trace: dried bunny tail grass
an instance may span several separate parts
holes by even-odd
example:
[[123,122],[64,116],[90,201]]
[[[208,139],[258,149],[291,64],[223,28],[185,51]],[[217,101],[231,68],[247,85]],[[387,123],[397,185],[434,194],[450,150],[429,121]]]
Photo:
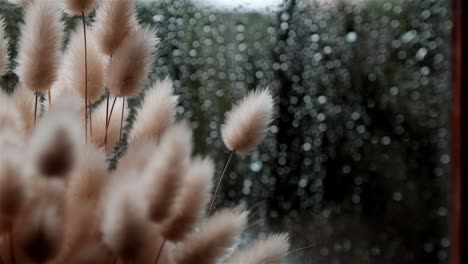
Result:
[[[71,175],[66,194],[66,222],[65,239],[63,248],[62,257],[66,257],[75,254],[76,251],[85,244],[98,239],[100,231],[99,221],[101,217],[99,207],[105,189],[110,179],[107,169],[106,156],[103,150],[91,145],[86,145],[80,154],[78,166]],[[85,231],[80,227],[86,226]]]
[[225,209],[216,214],[208,219],[207,222],[203,223],[197,231],[192,234],[183,242],[176,254],[176,263],[181,264],[190,264],[194,263],[215,264],[219,259],[219,258],[226,254],[228,249],[236,243],[236,239],[244,229],[247,222],[248,212],[242,212],[240,213],[234,210]]
[[174,122],[176,114],[176,109],[179,97],[172,94],[174,93],[172,80],[168,78],[165,79],[157,81],[152,88],[148,89],[146,92],[142,106],[136,117],[129,137],[131,142],[140,137],[145,137],[152,138],[157,142],[169,126]]
[[[72,35],[63,63],[63,84],[72,89],[84,100],[86,96],[85,85],[86,85],[85,72],[85,44],[83,40],[83,26],[80,26]],[[87,53],[87,98],[92,103],[100,99],[104,92],[104,76],[105,62],[103,57],[99,52],[94,38],[90,36],[87,41],[86,45]]]
[[80,264],[88,264],[107,263],[111,263],[111,255],[107,248],[103,244],[99,242],[94,242],[86,245],[74,251],[66,260],[66,262],[59,262],[57,263]]
[[129,33],[135,29],[137,24],[135,10],[135,0],[103,0],[100,4],[96,12],[96,21],[94,25],[93,31],[99,44],[100,50],[107,55],[112,55],[117,50]]
[[283,263],[282,260],[286,257],[289,247],[289,238],[287,234],[278,234],[276,235],[271,235],[265,239],[256,241],[245,249],[241,251],[237,252],[229,259],[228,264],[238,264],[242,263],[257,264],[279,264]]
[[8,38],[6,37],[5,28],[5,23],[4,19],[0,17],[0,76],[1,76],[5,75],[8,69],[9,54],[8,50],[9,42]]
[[206,209],[210,197],[210,193],[212,186],[212,180],[214,172],[214,163],[209,159],[204,159],[196,158],[191,162],[184,180],[182,189],[175,202],[174,210],[171,216],[167,221],[163,223],[162,229],[162,233],[165,238],[171,241],[180,241],[193,229],[202,217]]
[[56,105],[55,111],[53,108],[38,124],[30,140],[29,148],[34,172],[46,177],[65,177],[74,168],[80,145],[82,141],[80,126],[81,123],[77,115],[72,112],[67,113],[60,105]]
[[274,105],[272,95],[268,89],[257,90],[250,93],[244,98],[227,113],[225,122],[221,128],[222,138],[227,148],[240,154],[245,155],[254,150],[261,141],[265,138],[267,130],[273,119],[273,109]]
[[67,193],[67,200],[71,201],[76,204],[89,203],[97,204],[109,180],[109,175],[107,169],[106,155],[104,151],[92,145],[85,145],[83,150],[79,155],[77,168],[73,172],[70,178]]
[[21,117],[17,107],[12,101],[7,94],[0,90],[0,131],[8,129],[15,131],[15,133],[23,133],[24,128],[23,127],[23,123]]
[[146,189],[146,197],[149,203],[149,218],[154,222],[159,222],[165,219],[169,214],[172,205],[178,191],[188,164],[192,150],[191,146],[192,132],[187,123],[181,122],[169,128],[162,138],[161,143],[152,160],[148,165],[144,172],[144,178]]
[[120,97],[126,97],[136,95],[140,90],[142,82],[149,73],[151,66],[154,61],[159,40],[156,36],[155,30],[148,28],[140,28],[129,33],[128,37],[123,42],[113,55],[112,60],[107,70],[106,79],[106,85],[113,96]]
[[124,170],[132,170],[138,173],[142,173],[146,168],[151,160],[158,147],[158,145],[154,140],[145,138],[140,138],[139,140],[135,141],[128,145],[127,150],[125,154],[119,161],[117,171]]
[[9,155],[0,155],[0,233],[7,231],[12,225],[15,217],[17,216],[26,197],[26,184],[21,164],[20,155],[18,151],[9,147],[1,146],[2,152],[5,151]]
[[30,4],[33,0],[17,0],[15,1],[14,2],[14,3],[20,6],[25,7]]
[[[120,123],[121,115],[114,113],[111,117],[109,125],[108,123],[107,140],[107,145],[105,141],[106,125],[106,103],[104,102],[99,105],[92,113],[93,127],[92,126],[93,131],[91,139],[91,142],[97,146],[101,147],[105,147],[106,151],[111,151],[115,145],[120,139]],[[121,98],[116,98],[115,109],[122,109],[122,105],[125,101]],[[128,115],[129,111],[126,109],[124,112],[124,119],[122,120],[127,120]],[[126,104],[125,108],[128,108],[128,104]],[[110,101],[114,101],[112,97]],[[125,123],[123,126],[125,127]]]
[[[100,228],[99,223],[101,216],[99,208],[101,199],[108,182],[110,180],[107,168],[106,156],[103,150],[91,145],[85,145],[84,149],[80,154],[78,161],[78,165],[71,175],[66,194],[66,222],[65,239],[61,258],[69,259],[69,255],[82,254],[86,253],[81,251],[83,246],[99,239],[100,233]],[[85,231],[80,227],[86,226]]]
[[[86,15],[90,12],[97,6],[98,2],[97,0],[64,0],[64,8],[67,13],[71,15],[79,15],[83,14]],[[33,0],[36,1],[38,0]]]
[[18,64],[16,72],[20,80],[25,86],[33,91],[44,91],[49,89],[57,77],[60,60],[63,37],[63,26],[61,22],[61,12],[58,6],[58,1],[52,0],[35,0],[26,7],[25,16],[24,15],[25,22],[21,29],[21,36],[19,41]]
[[[27,89],[23,83],[19,83],[13,93],[12,98],[18,110],[20,115],[20,119],[23,125],[25,135],[29,135],[32,133],[34,126],[34,103],[35,105],[34,95],[28,88]],[[42,109],[39,105],[37,109]],[[37,115],[40,116],[40,113]]]
[[149,222],[146,218],[146,202],[140,190],[141,186],[132,181],[131,176],[123,180],[119,181],[112,186],[109,190],[110,192],[106,198],[104,205],[104,213],[101,225],[101,231],[103,235],[103,242],[108,247],[120,258],[127,261],[131,261],[137,259],[143,254],[145,246],[149,237],[148,232]]
[[62,185],[55,185],[44,183],[36,184],[28,202],[21,211],[15,226],[14,231],[15,243],[20,259],[19,263],[28,263],[31,261],[35,263],[43,263],[54,258],[58,253],[62,244],[64,222],[63,221],[63,195],[64,189]]
[[0,132],[0,149],[2,149],[8,147],[16,147],[23,146],[24,139],[23,135],[19,134],[18,133],[18,132],[12,129],[7,128],[5,129],[1,129]]

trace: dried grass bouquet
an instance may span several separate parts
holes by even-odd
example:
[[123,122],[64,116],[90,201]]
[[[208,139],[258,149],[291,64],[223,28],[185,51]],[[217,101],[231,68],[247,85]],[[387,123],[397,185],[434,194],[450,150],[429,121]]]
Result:
[[[223,141],[232,153],[213,191],[214,164],[209,157],[192,156],[192,133],[188,123],[175,118],[178,97],[174,94],[172,82],[169,78],[155,82],[147,91],[128,136],[128,144],[124,153],[119,155],[124,121],[128,112],[125,99],[138,94],[154,60],[159,41],[153,29],[138,25],[133,0],[32,0],[21,1],[25,8],[15,72],[19,78],[19,84],[12,94],[0,93],[0,263],[147,263],[208,264],[212,263],[249,264],[279,264],[289,249],[288,237],[284,234],[272,235],[238,251],[233,250],[238,243],[238,237],[246,225],[248,213],[239,209],[213,210],[213,203],[230,159],[234,154],[247,155],[262,141],[272,120],[273,98],[267,89],[255,91],[249,94],[227,114],[225,124],[221,127]],[[65,50],[62,13],[81,16],[82,22],[71,35]],[[0,73],[5,75],[8,65],[8,44],[3,21],[0,30]],[[91,26],[86,23],[87,16],[96,7],[96,20]],[[109,161],[115,155],[119,156],[115,169],[109,170]]]

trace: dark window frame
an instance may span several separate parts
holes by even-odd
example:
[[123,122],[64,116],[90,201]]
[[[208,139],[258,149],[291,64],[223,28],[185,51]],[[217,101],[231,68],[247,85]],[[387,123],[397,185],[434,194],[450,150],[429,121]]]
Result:
[[452,0],[453,21],[452,46],[452,87],[453,91],[452,96],[452,175],[451,186],[452,202],[450,226],[451,226],[451,264],[457,264],[468,263],[468,89],[468,74],[466,71],[468,59],[467,56],[468,52],[464,52],[464,49],[468,48],[468,16],[467,7],[468,5],[466,0]]

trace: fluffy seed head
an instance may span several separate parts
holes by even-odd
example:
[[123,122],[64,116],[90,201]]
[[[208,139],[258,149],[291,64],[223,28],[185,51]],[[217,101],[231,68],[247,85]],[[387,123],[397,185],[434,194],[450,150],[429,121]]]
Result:
[[9,41],[7,37],[6,38],[5,27],[5,22],[2,17],[1,19],[0,17],[0,76],[2,76],[6,74],[8,66],[9,55],[8,54],[8,47]]
[[134,0],[103,0],[101,3],[96,12],[96,21],[93,29],[100,48],[103,53],[107,55],[112,55],[122,43],[129,33],[135,29],[137,23],[135,13]]
[[229,111],[226,115],[226,119],[221,129],[223,141],[229,150],[235,151],[241,155],[245,155],[254,150],[261,141],[265,138],[267,130],[273,119],[273,100],[269,90],[265,89],[266,90],[257,90],[250,93]]
[[35,186],[32,196],[21,212],[15,225],[14,235],[20,254],[30,261],[37,263],[43,263],[53,258],[58,254],[63,236],[63,186],[54,186],[47,184],[41,184],[41,186]]
[[289,246],[289,239],[287,234],[280,234],[276,235],[272,235],[263,240],[259,240],[250,245],[245,249],[243,251],[237,252],[232,256],[228,262],[228,264],[237,264],[241,263],[258,264],[281,264],[284,257],[286,257]]
[[[128,261],[134,260],[140,257],[144,248],[143,246],[148,238],[147,231],[149,227],[146,218],[146,204],[140,189],[141,187],[133,181],[127,180],[113,186],[105,203],[103,220],[101,226],[104,244],[110,248],[113,252],[121,258]],[[128,176],[128,179],[133,178]]]
[[190,264],[195,263],[216,264],[220,257],[226,254],[227,249],[234,245],[237,237],[243,230],[247,222],[247,213],[245,212],[239,213],[233,210],[228,210],[224,209],[207,220],[207,222],[200,226],[199,230],[190,235],[183,243],[176,257],[176,263],[181,264]]
[[58,1],[52,0],[35,0],[25,8],[24,24],[21,28],[21,36],[19,42],[18,65],[16,72],[19,77],[21,82],[29,89],[36,91],[43,91],[48,90],[57,77],[57,73],[60,63],[60,59],[63,37],[63,26],[61,22],[61,13],[58,5]]
[[148,74],[151,66],[154,60],[157,47],[159,41],[154,30],[150,28],[143,29],[138,29],[129,33],[128,37],[124,40],[122,44],[114,53],[106,75],[106,84],[113,96],[122,97],[132,96],[137,94],[141,87],[141,83]]
[[[62,69],[63,84],[72,89],[84,99],[85,97],[85,86],[86,82],[85,77],[85,47],[83,39],[83,28],[82,26],[72,35],[67,52],[63,61],[63,71]],[[94,102],[101,98],[104,92],[104,60],[102,56],[99,52],[96,45],[95,39],[89,36],[87,43],[87,83],[88,87],[87,95],[88,100]]]
[[[98,2],[97,0],[64,0],[64,5],[65,11],[71,15],[80,15],[83,13],[86,15],[93,10],[96,6]],[[33,0],[36,1],[38,0]]]
[[0,131],[5,130],[12,130],[16,133],[23,133],[23,127],[21,117],[16,104],[11,101],[7,94],[0,90]]
[[170,128],[162,138],[160,146],[157,150],[152,161],[149,164],[144,173],[145,186],[147,187],[147,198],[149,202],[149,216],[152,221],[159,222],[166,218],[169,213],[174,200],[178,191],[190,157],[191,151],[191,131],[186,123],[179,123]]
[[1,155],[0,158],[0,233],[4,232],[12,223],[15,217],[18,213],[26,197],[26,191],[22,168],[21,170],[19,155],[10,147],[0,146],[2,150],[8,153],[8,155]]
[[89,202],[97,204],[106,185],[109,179],[108,171],[107,170],[106,155],[102,149],[99,149],[92,145],[86,145],[80,155],[77,168],[73,173],[70,179],[67,194],[67,198],[75,204],[82,204],[85,202]]
[[137,172],[137,173],[141,173],[145,170],[149,163],[152,159],[153,155],[158,148],[158,144],[151,139],[142,138],[129,144],[127,150],[125,154],[119,161],[118,170],[133,170]]
[[[19,83],[14,92],[12,98],[17,108],[20,115],[20,120],[23,125],[25,135],[30,135],[34,127],[34,110],[35,98],[33,94],[30,89],[26,88],[24,84]],[[40,108],[40,102],[38,102],[38,116],[42,115],[41,114]]]
[[140,111],[138,112],[129,137],[131,142],[140,137],[152,138],[157,142],[169,126],[173,123],[175,119],[178,96],[173,95],[173,87],[172,80],[166,77],[166,79],[158,81],[153,85],[153,87],[146,91],[145,97]]
[[203,215],[210,197],[210,193],[212,186],[212,179],[214,172],[214,167],[213,162],[209,159],[204,159],[196,158],[191,162],[184,180],[182,189],[180,194],[177,198],[175,202],[174,210],[171,216],[163,225],[162,232],[164,237],[171,241],[180,241],[194,228]]
[[74,168],[79,149],[81,142],[81,138],[80,120],[76,114],[65,112],[59,105],[55,106],[37,125],[30,143],[31,159],[32,159],[35,172],[47,177],[63,177]]

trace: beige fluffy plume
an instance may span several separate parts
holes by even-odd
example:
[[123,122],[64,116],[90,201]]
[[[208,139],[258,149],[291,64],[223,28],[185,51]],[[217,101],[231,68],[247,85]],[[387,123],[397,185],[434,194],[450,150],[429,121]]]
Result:
[[227,263],[230,264],[239,264],[243,263],[254,264],[281,264],[283,260],[286,256],[289,248],[289,239],[287,234],[280,234],[276,235],[272,235],[263,240],[259,240],[250,245],[245,249],[234,254]]
[[1,76],[5,75],[8,69],[9,54],[8,49],[9,41],[6,35],[5,28],[5,22],[2,17],[1,19],[0,17],[0,76]]
[[188,164],[192,150],[191,145],[192,133],[190,128],[184,121],[173,126],[164,134],[159,147],[154,155],[154,158],[149,162],[148,166],[144,172],[144,177],[147,199],[149,203],[149,216],[152,221],[157,222],[164,220],[169,214],[172,205],[178,191]]
[[[106,163],[106,156],[103,150],[91,145],[86,145],[79,158],[79,163],[76,170],[72,174],[69,181],[66,196],[66,205],[65,209],[66,223],[64,244],[61,258],[70,259],[70,255],[78,254],[79,248],[86,244],[96,240],[100,235],[100,230],[99,221],[101,216],[99,208],[100,203],[104,190],[107,186],[109,179]],[[85,252],[81,252],[83,258],[89,255]],[[86,230],[81,227],[86,225]]]
[[186,174],[181,192],[175,202],[174,211],[169,219],[163,224],[162,231],[164,237],[171,241],[181,241],[192,230],[203,216],[210,197],[210,193],[212,186],[212,180],[214,172],[214,163],[209,159],[205,159],[195,158],[191,163]]
[[267,130],[273,119],[273,107],[274,107],[272,95],[268,89],[258,90],[252,92],[245,97],[226,114],[226,119],[221,129],[223,141],[229,150],[234,151],[242,155],[246,155],[257,147],[257,146],[266,136]]
[[23,173],[19,151],[5,146],[0,146],[1,150],[8,153],[8,155],[0,154],[0,234],[5,232],[13,223],[14,218],[17,216],[26,197],[26,184]]
[[18,133],[22,133],[23,128],[22,123],[21,117],[17,107],[3,91],[0,91],[0,130],[10,129]]
[[[40,120],[36,126],[35,130],[30,140],[29,147],[34,172],[42,176],[51,177],[65,177],[74,168],[78,154],[80,150],[81,142],[83,142],[81,133],[80,120],[76,112],[69,112],[64,109],[64,105],[60,103],[53,106],[50,112]],[[65,103],[67,98],[63,98]]]
[[159,40],[156,36],[156,32],[150,28],[141,28],[131,32],[121,45],[112,56],[112,60],[108,68],[106,76],[106,85],[113,96],[120,97],[126,97],[136,95],[140,90],[142,82],[148,74],[151,66],[154,61]]
[[[34,125],[34,94],[22,84],[19,83],[14,92],[12,98],[17,107],[20,118],[18,121],[22,123],[25,135],[31,135]],[[38,117],[42,113],[38,110]],[[37,108],[41,109],[40,107]]]
[[140,174],[144,171],[153,157],[153,155],[158,148],[158,144],[154,140],[150,139],[145,139],[143,138],[139,140],[128,145],[128,147],[124,157],[119,160],[119,166],[118,170],[131,170],[135,171]]
[[205,223],[203,223],[197,231],[192,234],[183,242],[176,255],[176,263],[181,264],[191,264],[195,263],[212,264],[216,264],[220,257],[227,253],[227,250],[235,244],[237,238],[246,226],[248,213],[244,212],[240,213],[234,210],[224,209],[208,219]]
[[168,78],[165,79],[157,81],[152,87],[146,91],[143,103],[139,112],[138,112],[129,137],[131,142],[140,137],[152,138],[157,142],[169,126],[174,122],[176,114],[176,109],[179,97],[172,94],[174,93],[172,80]]
[[35,0],[26,7],[24,18],[24,24],[21,28],[21,36],[19,41],[18,64],[16,71],[23,85],[34,91],[43,91],[48,90],[57,77],[63,39],[63,26],[61,22],[61,12],[58,6],[58,1],[52,0]]
[[100,48],[103,53],[107,55],[113,55],[131,31],[135,29],[137,25],[135,11],[135,0],[103,0],[96,11],[96,20],[93,29]]
[[14,233],[16,241],[17,250],[17,254],[19,258],[18,263],[45,263],[49,260],[52,260],[58,253],[60,249],[63,236],[63,194],[64,190],[63,185],[42,182],[35,184],[30,198],[28,202],[21,211],[15,226]]
[[[64,0],[64,7],[65,11],[71,15],[80,15],[84,13],[86,15],[90,12],[97,6],[98,2],[97,0]],[[33,2],[37,1],[39,0],[33,0],[35,1]]]
[[103,243],[110,248],[116,256],[125,261],[133,261],[139,258],[144,252],[144,245],[147,241],[149,237],[148,231],[149,225],[149,221],[147,220],[146,203],[141,192],[141,185],[134,181],[135,177],[130,177],[114,182],[106,199],[103,218],[101,224],[101,229],[103,236]]
[[[84,57],[85,51],[85,47],[83,39],[83,27],[81,26],[73,33],[63,62],[61,74],[61,80],[64,86],[67,86],[72,89],[84,99],[85,99],[85,61]],[[104,60],[97,48],[95,38],[89,37],[87,41],[87,82],[88,86],[87,97],[92,103],[101,98],[104,92]]]

